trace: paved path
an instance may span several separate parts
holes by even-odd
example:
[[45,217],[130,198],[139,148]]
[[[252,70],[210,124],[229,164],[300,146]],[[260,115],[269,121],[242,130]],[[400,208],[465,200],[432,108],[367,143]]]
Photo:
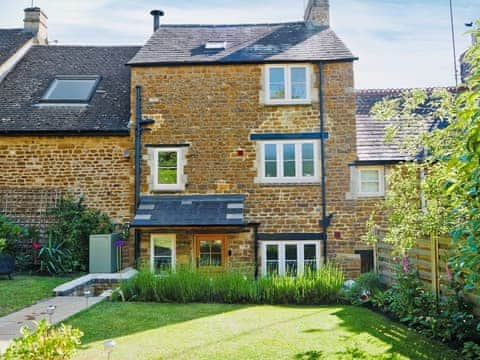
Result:
[[[9,343],[12,339],[21,335],[20,330],[22,326],[26,325],[33,329],[35,321],[39,321],[43,319],[49,320],[49,316],[46,311],[49,305],[55,305],[56,309],[51,318],[51,322],[56,323],[61,321],[87,308],[87,302],[85,297],[64,296],[66,297],[57,297],[46,299],[34,305],[0,318],[0,354],[5,351]],[[90,297],[88,300],[88,307],[89,307],[105,299],[105,297]]]

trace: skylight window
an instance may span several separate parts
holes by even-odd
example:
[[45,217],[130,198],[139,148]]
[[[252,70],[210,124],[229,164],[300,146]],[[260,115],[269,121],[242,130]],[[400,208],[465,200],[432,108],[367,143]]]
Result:
[[227,42],[225,41],[207,41],[207,42],[205,45],[205,49],[210,50],[221,50],[226,49],[227,45]]
[[48,89],[42,98],[42,102],[67,103],[86,103],[90,101],[100,80],[100,76],[57,76],[53,82],[50,85]]

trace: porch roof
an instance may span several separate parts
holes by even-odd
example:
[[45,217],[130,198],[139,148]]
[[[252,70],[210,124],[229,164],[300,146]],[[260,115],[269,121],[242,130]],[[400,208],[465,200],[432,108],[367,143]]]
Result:
[[132,225],[134,227],[146,227],[189,226],[220,226],[218,225],[235,226],[244,225],[244,207],[245,195],[188,195],[186,196],[146,196],[141,198],[139,207],[136,212]]

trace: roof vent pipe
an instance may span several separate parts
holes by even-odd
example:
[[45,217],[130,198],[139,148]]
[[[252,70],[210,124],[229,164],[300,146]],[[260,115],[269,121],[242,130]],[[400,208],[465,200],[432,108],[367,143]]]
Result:
[[154,20],[153,29],[154,27],[154,32],[158,30],[160,26],[160,17],[164,16],[164,12],[160,10],[153,10],[149,13],[153,16]]

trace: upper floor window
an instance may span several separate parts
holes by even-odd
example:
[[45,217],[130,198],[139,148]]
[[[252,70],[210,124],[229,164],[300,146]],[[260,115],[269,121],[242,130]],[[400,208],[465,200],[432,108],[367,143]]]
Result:
[[57,76],[51,84],[44,95],[41,100],[44,102],[61,103],[86,103],[90,101],[100,80],[100,76]]
[[263,142],[259,144],[260,148],[260,181],[266,183],[311,182],[315,182],[319,181],[320,174],[318,141],[275,141],[273,142]]
[[384,171],[383,167],[367,167],[363,168],[359,168],[358,173],[358,194],[361,196],[383,196],[385,192],[384,185]]
[[307,104],[311,102],[310,67],[306,65],[270,65],[266,67],[266,82],[265,86],[266,90],[266,104]]
[[153,190],[180,191],[185,189],[183,165],[183,148],[159,148],[155,150],[154,157],[153,179],[154,183]]

